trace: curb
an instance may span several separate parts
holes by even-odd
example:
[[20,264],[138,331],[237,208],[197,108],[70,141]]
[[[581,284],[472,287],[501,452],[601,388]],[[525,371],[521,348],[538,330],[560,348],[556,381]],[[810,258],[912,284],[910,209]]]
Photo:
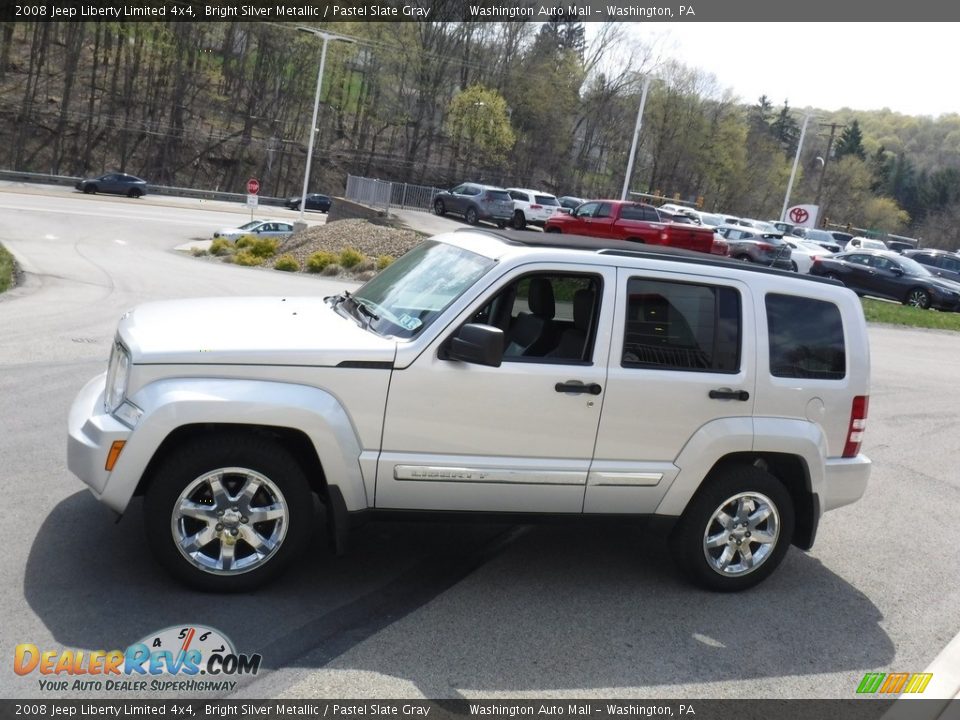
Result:
[[[949,717],[958,717],[957,709],[960,702],[960,633],[958,633],[923,672],[934,675],[922,694],[901,695],[887,713],[883,715],[882,720],[945,720]],[[912,701],[923,700],[920,704]]]

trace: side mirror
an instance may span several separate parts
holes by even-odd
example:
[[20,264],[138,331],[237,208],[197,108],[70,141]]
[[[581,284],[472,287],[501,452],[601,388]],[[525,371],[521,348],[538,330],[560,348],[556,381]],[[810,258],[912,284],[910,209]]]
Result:
[[488,325],[470,323],[463,326],[452,339],[447,355],[449,359],[496,367],[501,366],[504,349],[504,334],[502,330]]
[[891,267],[891,272],[896,276],[900,277],[904,275],[904,270],[903,272],[902,268],[897,267],[893,267],[892,269]]

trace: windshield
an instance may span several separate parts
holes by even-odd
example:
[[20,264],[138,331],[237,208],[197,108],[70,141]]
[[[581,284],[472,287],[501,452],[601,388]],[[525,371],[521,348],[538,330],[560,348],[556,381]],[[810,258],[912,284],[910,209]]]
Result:
[[238,229],[245,230],[251,229],[261,224],[263,221],[251,221],[239,227]]
[[553,206],[559,206],[559,203],[555,196],[548,195],[536,195],[535,200],[538,204]]
[[356,291],[352,297],[367,306],[376,317],[371,319],[368,327],[379,334],[411,338],[426,327],[494,265],[495,261],[469,251],[450,245],[433,241],[425,241],[404,255]]

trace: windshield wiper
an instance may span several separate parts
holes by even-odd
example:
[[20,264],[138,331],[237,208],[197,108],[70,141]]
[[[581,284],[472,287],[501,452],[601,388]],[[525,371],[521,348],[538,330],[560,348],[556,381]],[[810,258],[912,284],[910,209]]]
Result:
[[377,321],[381,318],[373,311],[369,305],[369,301],[364,301],[363,299],[359,299],[351,295],[350,298],[359,311],[361,313],[367,317],[371,321]]

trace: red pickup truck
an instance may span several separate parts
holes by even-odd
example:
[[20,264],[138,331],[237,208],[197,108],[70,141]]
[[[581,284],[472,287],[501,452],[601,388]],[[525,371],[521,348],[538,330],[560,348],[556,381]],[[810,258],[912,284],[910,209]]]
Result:
[[585,202],[569,214],[556,213],[546,221],[544,228],[545,232],[556,232],[669,246],[707,253],[726,255],[726,242],[715,242],[713,228],[673,222],[651,205],[625,201],[599,200]]

